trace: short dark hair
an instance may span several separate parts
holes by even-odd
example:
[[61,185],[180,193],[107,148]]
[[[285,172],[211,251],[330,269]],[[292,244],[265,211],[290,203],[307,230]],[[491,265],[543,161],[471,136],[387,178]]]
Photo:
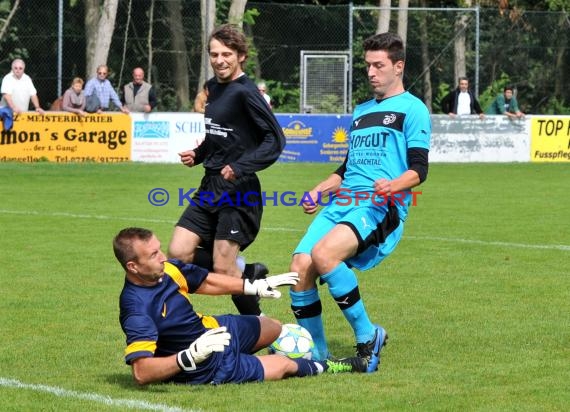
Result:
[[364,40],[363,45],[364,51],[376,51],[381,50],[387,52],[388,56],[392,63],[396,63],[398,61],[405,61],[406,57],[405,48],[401,37],[394,33],[386,32],[373,35]]
[[512,92],[514,92],[514,87],[511,85],[506,85],[503,90],[503,92],[507,92],[505,91],[510,90]]
[[147,241],[151,239],[153,235],[153,232],[147,229],[135,227],[130,227],[121,230],[113,239],[113,248],[115,256],[123,268],[127,270],[126,264],[130,261],[136,260],[138,257],[134,251],[133,244],[135,240]]
[[211,34],[208,43],[208,52],[210,52],[210,48],[209,44],[212,39],[216,39],[229,48],[236,51],[240,55],[244,55],[247,60],[248,54],[248,45],[246,37],[240,27],[234,24],[225,24],[215,29]]

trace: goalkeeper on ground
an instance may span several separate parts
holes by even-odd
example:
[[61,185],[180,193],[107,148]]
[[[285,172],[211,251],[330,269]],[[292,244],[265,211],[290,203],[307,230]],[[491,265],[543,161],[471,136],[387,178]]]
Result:
[[132,366],[133,379],[141,385],[156,382],[168,381],[191,384],[211,383],[215,384],[284,379],[290,376],[308,376],[328,372],[365,372],[366,365],[357,357],[339,361],[316,361],[305,359],[293,359],[277,354],[257,356],[251,354],[270,345],[281,333],[281,323],[266,316],[243,315],[206,316],[195,312],[190,300],[191,293],[215,295],[230,294],[240,294],[271,298],[279,298],[281,294],[275,287],[285,285],[294,285],[298,280],[298,275],[292,272],[253,281],[234,278],[210,272],[200,267],[175,260],[167,260],[160,248],[160,242],[151,231],[141,228],[126,228],[119,232],[113,240],[114,253],[125,271],[125,282],[120,298],[120,324],[126,336],[125,362]]

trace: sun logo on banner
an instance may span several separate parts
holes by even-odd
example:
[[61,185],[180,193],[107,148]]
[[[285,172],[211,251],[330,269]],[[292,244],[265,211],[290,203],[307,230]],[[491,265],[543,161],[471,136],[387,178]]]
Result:
[[347,142],[348,137],[348,133],[346,129],[342,127],[338,127],[333,131],[332,140],[336,143],[343,143]]

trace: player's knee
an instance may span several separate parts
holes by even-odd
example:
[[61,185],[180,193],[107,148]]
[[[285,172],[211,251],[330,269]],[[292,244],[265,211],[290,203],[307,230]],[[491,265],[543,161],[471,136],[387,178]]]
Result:
[[282,328],[282,324],[279,320],[272,318],[264,316],[259,317],[261,325],[262,333],[267,336],[270,341],[270,343],[276,340],[281,332]]
[[183,253],[183,252],[182,248],[181,248],[176,245],[171,243],[168,247],[167,253],[167,257],[171,259],[178,259],[185,262],[190,262],[189,258],[192,257],[187,254],[189,253]]
[[319,244],[317,244],[313,249],[311,255],[312,262],[315,269],[320,275],[327,273],[331,270],[331,262],[335,259],[332,259],[328,250]]
[[309,271],[312,263],[310,255],[303,253],[298,253],[293,256],[290,266],[290,271],[299,273],[300,278],[304,278]]

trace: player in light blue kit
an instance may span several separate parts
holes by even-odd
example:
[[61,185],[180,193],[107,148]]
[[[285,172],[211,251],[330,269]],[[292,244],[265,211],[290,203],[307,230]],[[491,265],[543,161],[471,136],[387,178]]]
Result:
[[315,214],[323,193],[337,193],[315,218],[294,252],[290,270],[300,273],[300,281],[290,289],[291,306],[298,323],[310,331],[317,346],[313,357],[323,359],[330,358],[322,321],[322,308],[316,281],[328,285],[329,291],[355,333],[357,355],[367,361],[367,372],[377,371],[380,360],[380,353],[387,340],[387,333],[382,327],[371,322],[360,296],[357,277],[351,268],[366,270],[376,266],[393,251],[401,238],[412,195],[410,189],[423,182],[427,175],[431,125],[429,111],[423,103],[404,89],[403,82],[405,51],[401,38],[391,32],[371,36],[363,42],[368,78],[374,93],[374,98],[357,106],[353,114],[348,153],[343,165],[309,192],[312,200],[303,203],[304,213]]

